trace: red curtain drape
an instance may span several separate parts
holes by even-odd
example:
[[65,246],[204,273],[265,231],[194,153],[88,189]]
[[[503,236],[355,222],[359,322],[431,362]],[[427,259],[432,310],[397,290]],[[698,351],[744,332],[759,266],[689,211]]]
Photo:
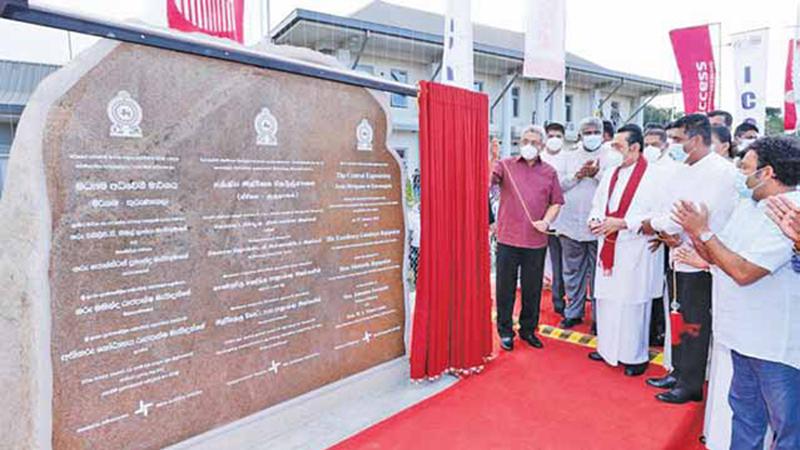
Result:
[[419,379],[435,377],[447,371],[463,373],[480,370],[492,351],[488,209],[488,99],[486,95],[430,82],[421,82],[419,95],[421,203],[421,237],[417,287],[411,339],[411,379]]

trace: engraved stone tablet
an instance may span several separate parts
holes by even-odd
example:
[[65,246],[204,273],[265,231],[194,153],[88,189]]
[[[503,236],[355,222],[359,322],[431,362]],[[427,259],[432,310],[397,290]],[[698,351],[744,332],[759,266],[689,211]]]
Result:
[[0,412],[0,429],[11,430],[10,448],[50,445],[59,449],[161,448],[233,421],[402,355],[405,319],[403,269],[405,232],[402,205],[402,178],[397,157],[386,148],[387,113],[377,96],[365,89],[206,58],[126,44],[103,42],[42,83],[25,113],[12,154],[8,188],[0,206],[1,233],[0,292],[0,336],[8,344],[2,354],[0,400],[19,413]]

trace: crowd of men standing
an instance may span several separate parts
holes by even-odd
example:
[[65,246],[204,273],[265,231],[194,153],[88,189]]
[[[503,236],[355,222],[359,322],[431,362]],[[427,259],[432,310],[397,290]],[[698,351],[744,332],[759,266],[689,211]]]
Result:
[[496,296],[500,345],[507,352],[515,348],[512,314],[518,282],[521,287],[520,339],[539,349],[544,343],[536,336],[546,254],[550,256],[552,271],[551,291],[554,309],[564,317],[560,327],[570,329],[585,321],[586,301],[591,301],[593,331],[597,334],[599,348],[588,357],[613,366],[622,365],[626,376],[639,376],[647,371],[650,345],[664,343],[670,372],[664,377],[647,379],[661,402],[679,404],[703,400],[712,335],[714,352],[709,391],[717,416],[731,415],[731,448],[762,448],[768,426],[774,434],[772,448],[800,448],[800,192],[800,140],[792,136],[761,137],[756,126],[746,121],[731,132],[732,116],[722,110],[707,114],[691,114],[665,125],[625,125],[618,129],[592,116],[579,125],[579,139],[574,148],[566,148],[563,125],[529,126],[520,136],[519,155],[499,160],[493,153],[492,185],[499,186],[501,201],[497,215]]

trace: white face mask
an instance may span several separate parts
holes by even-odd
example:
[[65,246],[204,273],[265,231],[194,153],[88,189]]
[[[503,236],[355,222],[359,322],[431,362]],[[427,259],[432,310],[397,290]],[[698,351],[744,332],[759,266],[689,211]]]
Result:
[[620,166],[624,162],[624,158],[622,154],[616,150],[610,149],[606,154],[602,165],[604,169],[607,168],[615,168]]
[[563,139],[556,137],[552,137],[547,140],[546,145],[547,150],[552,153],[556,153],[560,151],[563,147]]
[[520,147],[520,154],[525,160],[530,161],[537,157],[539,152],[537,148],[531,144]]
[[599,134],[595,135],[587,135],[582,137],[582,140],[584,148],[589,151],[596,151],[601,147],[602,143],[602,135]]
[[748,149],[750,145],[754,143],[756,139],[742,139],[741,141],[740,139],[739,151],[743,152]]
[[645,147],[643,154],[644,158],[649,162],[654,162],[661,158],[662,153],[660,148],[650,145]]

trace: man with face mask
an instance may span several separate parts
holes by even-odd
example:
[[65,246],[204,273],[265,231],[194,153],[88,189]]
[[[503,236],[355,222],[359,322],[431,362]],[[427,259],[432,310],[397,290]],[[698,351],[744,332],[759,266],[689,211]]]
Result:
[[[666,279],[668,263],[668,256],[664,246],[657,238],[651,229],[644,233],[650,239],[650,249],[656,256],[656,269],[650,274],[653,278],[652,282],[662,286],[652,304],[650,332],[650,339],[651,345],[668,345],[667,326],[667,319],[669,315],[669,300],[665,301],[668,297],[663,295],[663,289]],[[668,142],[667,132],[662,128],[651,127],[645,131],[644,141],[645,147],[643,155],[650,165],[650,178],[656,179],[653,187],[662,194],[654,201],[669,200],[665,194],[671,185],[673,172],[678,169],[680,164],[676,162],[667,154]],[[654,214],[667,210],[672,204],[666,203],[653,208]],[[665,364],[671,364],[669,358],[665,358]]]
[[[800,182],[800,143],[792,137],[769,137],[755,141],[743,157],[736,185],[741,199],[726,226],[717,235],[712,227],[708,205],[680,202],[675,208],[674,217],[690,237],[700,255],[712,264],[715,316],[714,339],[728,348],[732,367],[732,378],[718,379],[720,372],[712,372],[712,385],[729,382],[728,402],[732,410],[732,426],[730,449],[762,449],[768,424],[775,434],[771,449],[800,449],[800,320],[800,277],[791,270],[791,261],[794,243],[767,214],[767,199],[779,196],[796,204],[800,201],[800,193],[794,189]],[[715,408],[716,415],[723,411]]]
[[599,182],[601,166],[601,160],[610,161],[609,165],[618,164],[622,156],[616,151],[616,156],[606,157],[606,150],[601,149],[603,145],[603,122],[594,116],[583,120],[580,125],[580,141],[576,149],[565,153],[557,164],[560,183],[565,195],[565,204],[555,225],[559,233],[562,250],[563,273],[568,304],[565,313],[565,319],[560,323],[560,328],[569,329],[583,322],[586,298],[593,281],[597,250],[597,237],[592,234],[586,225],[592,205],[592,201]]
[[[668,132],[672,140],[669,150],[670,157],[683,164],[672,176],[669,195],[671,205],[680,200],[706,204],[711,212],[710,225],[713,231],[720,231],[728,219],[736,203],[735,184],[737,170],[733,165],[719,155],[711,151],[711,128],[708,118],[702,114],[691,114],[676,121]],[[679,345],[673,348],[672,363],[675,370],[665,378],[647,380],[651,386],[671,390],[656,395],[661,402],[681,404],[691,401],[702,401],[711,330],[711,276],[709,272],[681,262],[673,262],[676,290],[673,294],[680,305],[683,326],[682,330],[674,330],[673,335],[680,335]],[[692,244],[681,225],[673,220],[668,210],[646,223],[644,229],[651,228],[672,243],[671,260],[675,260],[676,253],[680,247],[692,248]]]
[[496,284],[497,327],[501,346],[506,351],[513,350],[514,333],[512,316],[518,279],[521,285],[522,304],[519,337],[536,349],[544,346],[536,334],[538,324],[544,265],[550,225],[555,220],[564,201],[556,171],[548,164],[542,162],[540,156],[544,146],[545,132],[540,126],[530,126],[523,131],[520,141],[520,155],[495,162],[491,177],[491,185],[499,185],[501,199],[497,222]]
[[[554,311],[563,316],[565,307],[565,292],[562,267],[562,251],[560,241],[557,234],[558,230],[553,227],[550,231],[554,232],[548,236],[548,249],[552,270],[551,292]],[[559,166],[558,160],[564,156],[563,152],[565,129],[563,125],[557,122],[550,122],[545,128],[547,135],[544,152],[541,153],[541,160],[555,168]]]
[[759,136],[759,130],[757,126],[749,122],[744,122],[736,127],[734,134],[734,140],[740,154],[744,154],[748,148]]
[[623,161],[618,167],[605,172],[593,200],[593,207],[587,223],[593,234],[599,237],[600,255],[594,284],[597,307],[597,328],[598,344],[597,351],[590,354],[589,358],[615,366],[623,363],[626,376],[639,376],[645,372],[649,359],[649,325],[651,312],[650,303],[652,299],[659,296],[664,282],[649,275],[661,268],[658,264],[658,257],[648,249],[649,238],[642,233],[642,223],[652,215],[657,204],[658,186],[654,184],[653,169],[640,153],[644,143],[641,129],[636,125],[624,125],[617,133],[611,144],[613,151],[621,155]]

